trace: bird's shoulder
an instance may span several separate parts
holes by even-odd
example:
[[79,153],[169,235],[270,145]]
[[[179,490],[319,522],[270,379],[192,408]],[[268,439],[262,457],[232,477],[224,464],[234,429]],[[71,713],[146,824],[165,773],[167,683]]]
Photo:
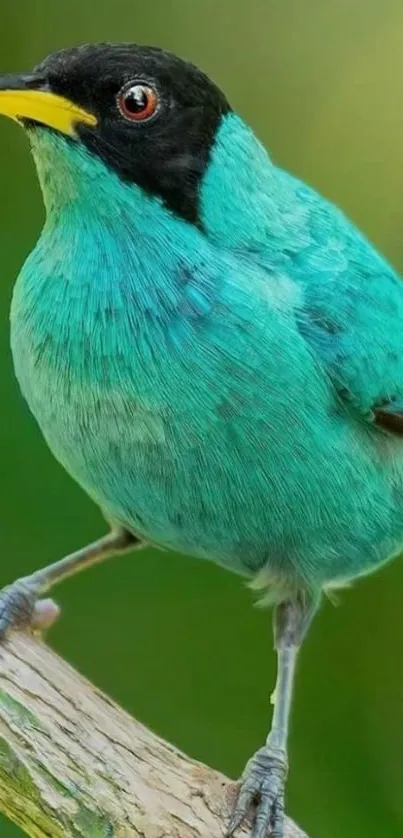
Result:
[[389,263],[339,209],[321,197],[312,189],[284,173],[283,177],[294,186],[295,207],[299,220],[303,214],[306,227],[304,246],[289,250],[288,259],[292,277],[301,287],[300,304],[295,314],[298,329],[322,365],[341,399],[364,417],[395,433],[403,433],[403,280]]

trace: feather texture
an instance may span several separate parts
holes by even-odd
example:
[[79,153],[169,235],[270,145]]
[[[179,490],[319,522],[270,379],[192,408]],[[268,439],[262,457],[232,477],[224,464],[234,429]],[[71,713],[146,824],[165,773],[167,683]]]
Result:
[[393,434],[382,433],[376,423],[397,430],[379,419],[386,404],[403,398],[403,287],[393,270],[334,207],[272,164],[264,149],[240,118],[230,113],[222,122],[201,191],[202,230],[173,214],[156,198],[125,182],[81,146],[44,131],[35,132],[33,150],[47,206],[47,220],[40,240],[24,266],[15,289],[11,313],[13,357],[20,386],[54,454],[111,518],[156,544],[219,562],[246,577],[264,579],[278,592],[304,585],[314,590],[367,573],[399,552],[403,545],[403,445]]

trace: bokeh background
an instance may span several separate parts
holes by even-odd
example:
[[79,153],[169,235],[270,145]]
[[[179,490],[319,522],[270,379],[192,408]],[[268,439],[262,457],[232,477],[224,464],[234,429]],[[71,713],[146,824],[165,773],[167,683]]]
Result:
[[[276,159],[339,204],[403,272],[403,3],[399,0],[220,0],[71,0],[1,0],[0,71],[26,70],[53,49],[88,40],[123,39],[165,45],[203,66],[226,91],[234,106],[251,122]],[[251,594],[237,578],[195,560],[151,552],[116,560],[65,584],[58,593],[65,615],[50,635],[52,645],[131,712],[192,755],[235,777],[265,736],[269,715],[269,694],[274,681],[275,661],[271,648],[269,614],[253,608]],[[338,609],[327,604],[317,620],[301,657],[291,733],[291,765],[287,809],[314,838],[401,838],[403,827],[403,665],[403,562],[397,562],[343,594]],[[23,132],[5,120],[0,123],[0,406],[1,584],[97,537],[105,528],[98,511],[51,458],[13,380],[8,336],[8,311],[14,278],[39,232],[44,212]],[[21,831],[0,818],[1,838],[17,838]]]

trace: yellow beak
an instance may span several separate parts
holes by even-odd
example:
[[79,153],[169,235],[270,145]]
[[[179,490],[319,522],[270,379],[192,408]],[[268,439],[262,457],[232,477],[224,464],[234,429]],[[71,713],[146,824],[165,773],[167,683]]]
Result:
[[75,126],[79,123],[94,126],[98,123],[94,115],[79,107],[66,98],[45,89],[36,89],[25,85],[24,77],[14,77],[10,76],[0,80],[0,113],[18,121],[28,119],[49,127],[69,136],[75,136]]

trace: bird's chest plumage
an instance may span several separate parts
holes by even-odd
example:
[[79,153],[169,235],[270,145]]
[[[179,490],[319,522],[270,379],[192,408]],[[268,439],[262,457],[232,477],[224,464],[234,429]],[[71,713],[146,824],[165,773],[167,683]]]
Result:
[[[265,422],[263,404],[259,406],[264,359],[259,341],[259,322],[254,322],[243,292],[237,300],[236,285],[226,284],[220,267],[202,265],[207,256],[196,252],[187,256],[185,244],[180,248],[185,257],[159,267],[157,248],[153,260],[128,258],[124,244],[117,250],[104,239],[78,254],[54,233],[50,242],[42,241],[27,261],[15,289],[11,313],[13,358],[20,386],[54,455],[110,516],[159,543],[203,554],[220,552],[226,540],[231,553],[241,525],[239,507],[252,493],[267,467],[264,452],[254,459],[259,468],[254,479],[246,475],[252,463],[246,451],[256,437],[258,422]],[[256,526],[263,530],[266,511],[258,506],[261,489],[255,495],[258,511]],[[244,424],[241,418],[245,403],[255,400],[255,409],[246,411]],[[239,452],[242,439],[246,456]]]
[[[54,233],[50,242],[42,241],[28,260],[17,283],[11,312],[13,357],[20,386],[54,455],[110,516],[158,543],[226,561],[230,556],[232,566],[261,565],[267,550],[264,534],[272,527],[272,502],[281,482],[269,449],[275,445],[276,426],[284,425],[287,408],[285,395],[291,372],[279,360],[281,353],[294,354],[288,330],[276,337],[276,317],[270,314],[270,300],[240,283],[225,263],[215,264],[207,252],[180,247],[182,257],[159,266],[157,248],[152,259],[129,260],[123,244],[118,251],[106,241],[92,241],[90,248],[74,254],[74,240],[68,249]],[[303,440],[283,438],[282,453],[285,458]],[[308,406],[301,385],[301,411],[307,421]],[[266,383],[272,374],[271,393]]]

